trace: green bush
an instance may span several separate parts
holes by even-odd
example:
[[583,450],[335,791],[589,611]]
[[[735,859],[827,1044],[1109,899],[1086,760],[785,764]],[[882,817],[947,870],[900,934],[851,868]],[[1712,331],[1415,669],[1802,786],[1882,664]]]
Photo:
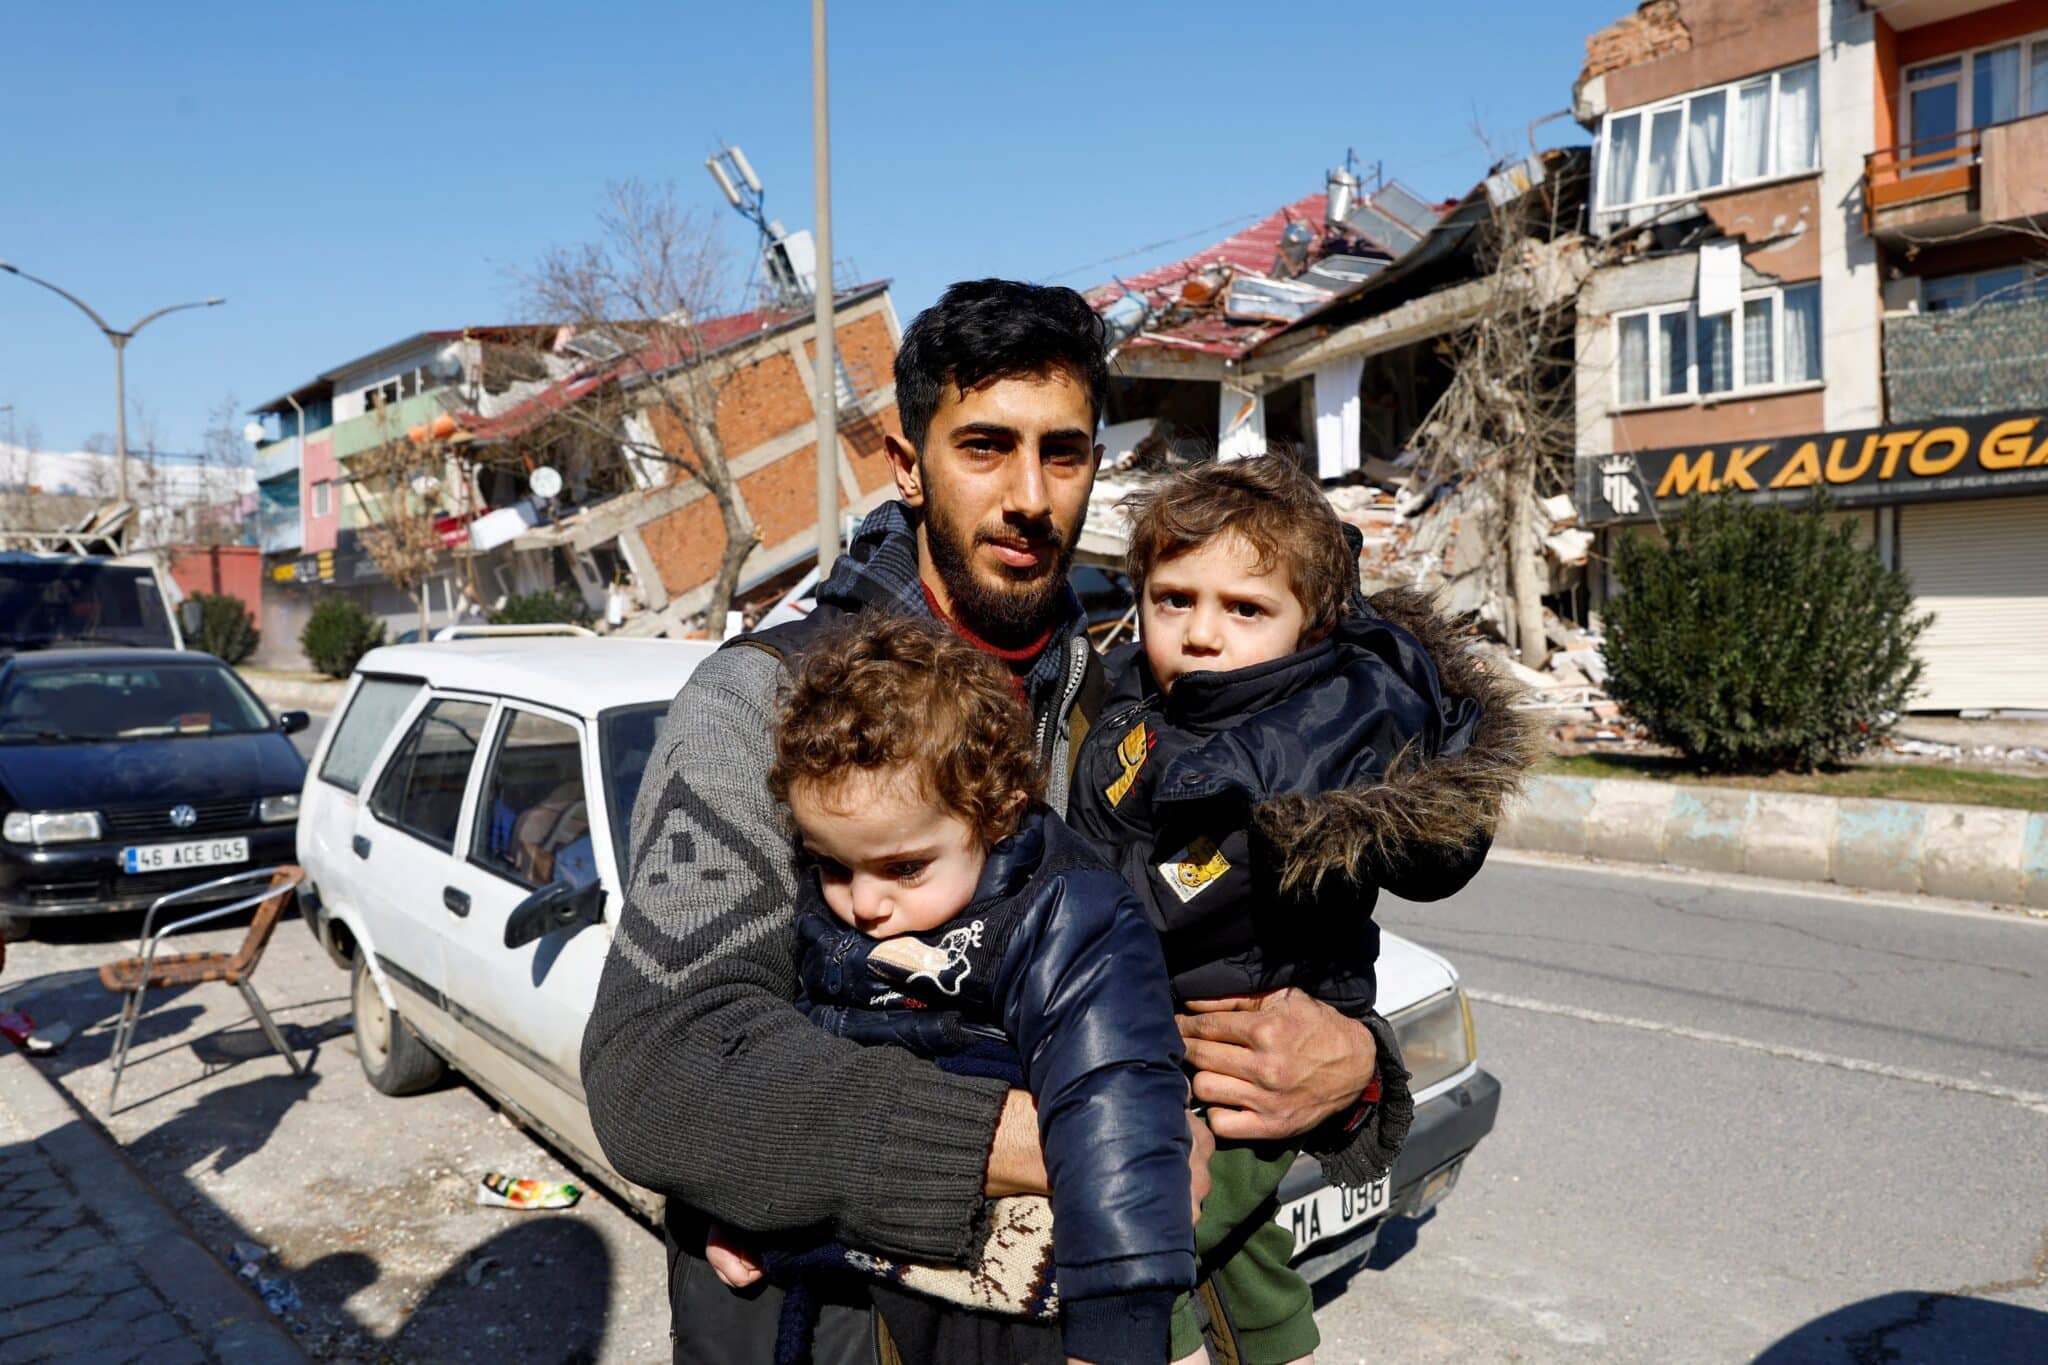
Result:
[[196,637],[187,644],[215,656],[231,666],[241,663],[255,651],[260,639],[253,617],[244,603],[234,596],[194,592],[190,597],[201,605],[201,625]]
[[327,597],[314,610],[300,637],[301,648],[315,669],[332,677],[347,678],[363,655],[385,642],[385,626],[349,598]]
[[1913,644],[1932,618],[1916,615],[1909,581],[1856,542],[1854,527],[1834,521],[1825,498],[1803,508],[1694,497],[1664,526],[1668,543],[1621,537],[1613,563],[1621,594],[1605,609],[1610,692],[1642,722],[1652,737],[1712,771],[1810,769],[1861,750],[1886,730],[1904,707],[1921,674]]
[[535,592],[508,597],[500,608],[490,614],[488,623],[496,625],[565,624],[588,624],[593,616],[580,593],[571,588],[562,588],[552,592]]

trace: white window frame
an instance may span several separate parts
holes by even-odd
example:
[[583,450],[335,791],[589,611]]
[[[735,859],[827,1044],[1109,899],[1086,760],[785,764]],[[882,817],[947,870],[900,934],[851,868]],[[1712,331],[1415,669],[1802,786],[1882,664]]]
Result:
[[1960,60],[1960,69],[1956,74],[1928,84],[1939,84],[1952,81],[1957,85],[1957,139],[1976,129],[1974,79],[1977,56],[2014,45],[2019,48],[2019,89],[2020,111],[2013,121],[2048,112],[2048,107],[2031,109],[2031,75],[2034,50],[2037,45],[2048,45],[2048,28],[2032,32],[1942,54],[1902,68],[1899,77],[1899,111],[1904,134],[1903,143],[1909,145],[1924,136],[1913,124],[1911,96],[1914,86],[1913,73],[1953,60]]
[[331,480],[315,481],[311,486],[312,500],[312,515],[317,518],[326,518],[333,515],[333,506],[332,495],[333,485]]
[[[1819,174],[1819,158],[1812,167],[1781,171],[1776,165],[1779,143],[1780,86],[1786,74],[1813,67],[1816,81],[1815,118],[1820,119],[1817,59],[1810,59],[1652,103],[1610,112],[1603,117],[1598,146],[1599,165],[1597,214],[1621,218],[1648,207],[1659,206],[1754,185]],[[1679,190],[1668,195],[1613,199],[1614,169],[1609,163],[1613,123],[1621,118],[1638,117],[1637,162],[1629,180],[1632,194],[1648,175],[1651,150],[1650,127],[1655,116],[1678,109],[1681,117],[1677,157]],[[1737,133],[1736,119],[1741,88],[1766,79],[1772,82],[1767,116],[1766,167],[1761,174],[1742,179],[1735,177]],[[1718,94],[1723,97],[1721,171],[1718,183],[1702,188],[1690,187],[1689,134],[1692,102]]]
[[[1947,275],[1926,277],[1921,282],[1922,313],[1959,313],[1968,311],[1985,302],[2021,301],[2048,295],[2048,270],[2038,261],[2022,261]],[[1925,301],[1930,286],[1940,284],[1967,286],[1968,297],[1958,306],[1948,309],[1927,308]],[[1987,294],[1983,286],[1988,277],[2007,273],[2016,270],[2022,274],[2017,290],[2012,283]]]
[[[1696,300],[1631,310],[1613,315],[1615,364],[1612,391],[1613,411],[1622,412],[1720,402],[1763,395],[1806,391],[1824,386],[1826,375],[1825,353],[1821,354],[1819,378],[1787,381],[1782,377],[1785,358],[1784,329],[1785,322],[1784,295],[1801,289],[1819,289],[1817,280],[1743,291],[1740,306],[1731,312],[1731,388],[1703,394],[1699,384]],[[1747,304],[1763,300],[1770,301],[1772,346],[1771,381],[1760,384],[1746,384],[1744,317]],[[1625,400],[1621,362],[1621,329],[1625,319],[1648,318],[1646,400]],[[1686,389],[1662,395],[1658,391],[1666,372],[1663,319],[1683,314],[1686,352]]]

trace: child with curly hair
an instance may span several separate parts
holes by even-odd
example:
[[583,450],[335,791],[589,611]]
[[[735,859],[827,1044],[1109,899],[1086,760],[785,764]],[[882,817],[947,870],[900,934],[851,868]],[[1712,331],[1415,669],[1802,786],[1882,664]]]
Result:
[[1050,1264],[1045,1264],[1043,1203],[998,1200],[989,1246],[1009,1249],[967,1272],[900,1266],[842,1247],[755,1259],[717,1232],[710,1260],[730,1285],[789,1268],[850,1267],[906,1287],[1003,1312],[1059,1317],[1068,1359],[1095,1362],[1166,1362],[1172,1303],[1194,1283],[1189,1121],[1181,1045],[1158,939],[1132,893],[1096,853],[1035,798],[1042,787],[1028,722],[1010,678],[992,658],[932,621],[871,613],[798,658],[777,727],[769,791],[788,810],[805,857],[797,910],[803,1007],[817,1026],[862,1043],[902,1045],[958,1070],[1008,1078],[1035,1096],[1050,1189]]

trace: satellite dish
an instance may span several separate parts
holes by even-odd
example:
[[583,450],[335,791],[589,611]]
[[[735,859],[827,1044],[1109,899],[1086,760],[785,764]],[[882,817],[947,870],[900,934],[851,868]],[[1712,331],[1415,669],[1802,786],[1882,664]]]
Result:
[[432,369],[436,376],[444,380],[453,380],[461,376],[464,370],[462,351],[459,343],[451,343],[436,353],[432,362]]
[[549,466],[541,466],[533,471],[529,479],[529,486],[533,494],[544,501],[553,499],[562,492],[563,482],[560,472]]
[[263,423],[251,420],[242,430],[242,434],[246,442],[252,445],[261,443],[267,435],[267,429]]

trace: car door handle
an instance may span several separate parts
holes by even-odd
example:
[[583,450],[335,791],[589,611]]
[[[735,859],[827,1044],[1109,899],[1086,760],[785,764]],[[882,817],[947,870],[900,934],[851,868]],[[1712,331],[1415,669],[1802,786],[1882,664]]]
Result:
[[356,856],[362,859],[367,859],[371,851],[371,843],[368,837],[359,834],[352,837],[352,849]]
[[459,917],[466,917],[469,912],[471,903],[469,895],[455,887],[444,887],[444,906]]

